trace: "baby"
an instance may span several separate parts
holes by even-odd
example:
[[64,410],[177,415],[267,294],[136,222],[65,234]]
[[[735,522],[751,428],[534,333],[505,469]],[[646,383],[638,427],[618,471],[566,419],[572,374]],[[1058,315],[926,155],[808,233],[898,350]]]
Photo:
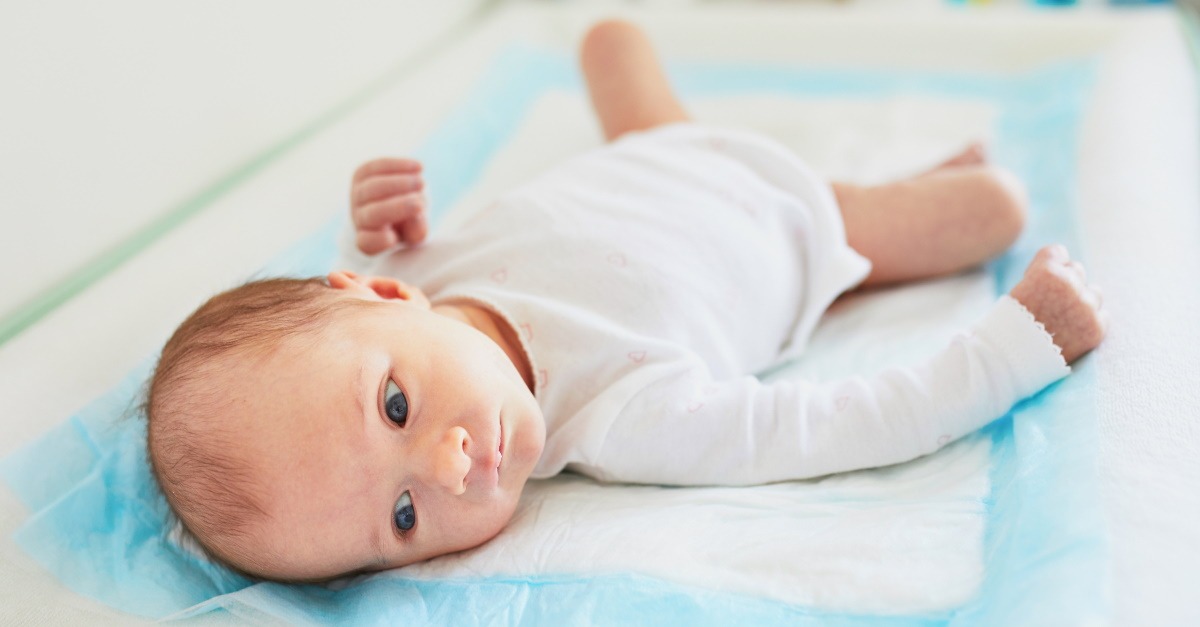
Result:
[[763,383],[750,374],[799,354],[826,307],[846,290],[952,274],[1005,251],[1023,228],[1025,211],[1019,183],[989,164],[977,146],[909,180],[869,187],[823,182],[783,147],[758,135],[695,125],[673,94],[645,36],[629,23],[610,21],[592,27],[582,46],[582,69],[608,145],[568,161],[481,211],[452,232],[429,242],[419,163],[403,159],[379,159],[360,166],[352,182],[352,220],[359,250],[375,256],[357,273],[336,270],[325,279],[256,281],[212,298],[180,326],[163,351],[147,395],[149,454],[156,477],[183,526],[216,558],[251,576],[303,582],[390,568],[477,546],[495,536],[511,518],[527,480],[572,470],[601,480],[681,485],[753,485],[898,463],[929,453],[1003,415],[1016,402],[1069,373],[1069,364],[1099,344],[1108,325],[1098,295],[1061,245],[1041,249],[1018,284],[971,329],[923,364],[828,383],[788,380]]

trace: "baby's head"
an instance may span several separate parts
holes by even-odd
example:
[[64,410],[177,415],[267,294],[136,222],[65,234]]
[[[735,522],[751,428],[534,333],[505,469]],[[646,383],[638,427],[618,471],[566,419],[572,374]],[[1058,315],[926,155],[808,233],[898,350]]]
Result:
[[249,575],[282,580],[322,580],[348,573],[391,568],[479,545],[497,534],[508,521],[546,440],[543,416],[521,374],[492,335],[475,328],[480,316],[498,321],[477,306],[468,313],[452,305],[432,307],[421,291],[393,279],[334,272],[326,280],[275,279],[251,283],[214,297],[184,322],[165,346],[147,394],[148,446],[153,469],[168,501],[188,531],[213,555]]

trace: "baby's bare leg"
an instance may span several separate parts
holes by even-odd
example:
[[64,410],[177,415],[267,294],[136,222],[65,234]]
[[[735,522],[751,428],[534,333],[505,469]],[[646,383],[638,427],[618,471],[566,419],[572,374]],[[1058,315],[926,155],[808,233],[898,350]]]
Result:
[[[904,181],[873,187],[834,183],[834,190],[842,209],[849,244],[873,262],[873,269],[863,285],[898,282],[952,273],[975,265],[1009,247],[1023,227],[1025,214],[1023,193],[1018,182],[1002,171],[984,164],[983,146],[974,146],[932,171]],[[620,20],[608,20],[591,27],[581,46],[581,62],[592,103],[608,141],[627,133],[691,119],[673,92],[645,34],[636,25]]]
[[627,132],[648,129],[663,124],[690,120],[689,116],[673,93],[648,39],[639,28],[628,22],[617,20],[608,20],[591,27],[581,46],[581,62],[592,103],[607,140],[612,140]]
[[877,186],[860,186],[834,182],[833,188],[841,208],[849,245],[872,262],[873,268],[862,286],[872,286],[951,274],[976,265],[1002,252],[1014,242],[1024,226],[1026,211],[1024,190],[1019,181],[1006,171],[986,164],[944,168],[909,179]]

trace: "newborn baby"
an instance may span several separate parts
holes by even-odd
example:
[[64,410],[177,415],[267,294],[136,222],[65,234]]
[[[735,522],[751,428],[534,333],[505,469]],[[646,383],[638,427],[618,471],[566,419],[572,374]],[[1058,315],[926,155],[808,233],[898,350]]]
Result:
[[372,255],[357,272],[336,271],[324,279],[257,281],[216,296],[185,321],[164,348],[147,396],[149,453],[156,478],[184,526],[213,557],[249,575],[288,581],[308,581],[395,567],[476,546],[495,536],[511,518],[527,480],[570,470],[603,480],[681,485],[753,485],[897,463],[927,454],[1005,414],[1011,405],[1070,372],[1067,365],[1100,343],[1108,324],[1095,291],[1061,245],[1042,248],[1019,283],[970,330],[924,364],[826,383],[786,380],[763,384],[751,374],[800,354],[825,308],[845,290],[944,275],[977,265],[1011,245],[1024,225],[1024,202],[1018,182],[989,164],[978,146],[912,179],[871,187],[822,182],[797,158],[766,137],[693,124],[671,90],[646,38],[631,24],[613,21],[594,26],[582,46],[582,63],[594,107],[609,144],[575,158],[503,197],[445,236],[428,242],[420,164],[406,159],[376,159],[359,168],[352,182],[352,217],[359,250]]

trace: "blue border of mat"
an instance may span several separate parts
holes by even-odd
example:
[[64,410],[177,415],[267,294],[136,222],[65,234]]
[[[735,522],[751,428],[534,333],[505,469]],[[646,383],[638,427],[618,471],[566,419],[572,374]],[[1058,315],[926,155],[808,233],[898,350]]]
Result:
[[[1025,401],[985,430],[993,449],[992,489],[984,551],[987,573],[978,598],[962,608],[929,616],[858,616],[826,613],[765,600],[698,589],[637,575],[544,577],[415,582],[390,573],[345,582],[340,588],[254,583],[180,551],[161,536],[166,507],[148,479],[142,422],[132,407],[151,362],[136,369],[122,384],[37,442],[0,461],[0,474],[34,513],[15,536],[16,541],[72,589],[127,611],[146,616],[191,616],[221,609],[241,618],[278,617],[290,622],[460,621],[465,614],[479,622],[562,623],[626,623],[898,625],[1076,623],[1107,616],[1106,549],[1095,479],[1094,376],[1086,358],[1072,376]],[[871,98],[912,93],[991,102],[1002,111],[993,155],[1029,183],[1033,206],[1028,231],[1009,254],[991,265],[999,292],[1008,290],[1038,246],[1060,240],[1078,252],[1074,166],[1079,120],[1093,71],[1083,61],[1014,76],[991,76],[797,70],[789,67],[672,65],[671,78],[685,98],[744,92],[771,92],[793,96]],[[464,102],[415,154],[425,162],[427,183],[437,204],[433,220],[463,196],[539,96],[549,89],[581,89],[572,59],[528,48],[513,48],[501,55]],[[341,220],[335,220],[267,265],[262,274],[310,275],[323,273],[334,260],[333,242]]]

